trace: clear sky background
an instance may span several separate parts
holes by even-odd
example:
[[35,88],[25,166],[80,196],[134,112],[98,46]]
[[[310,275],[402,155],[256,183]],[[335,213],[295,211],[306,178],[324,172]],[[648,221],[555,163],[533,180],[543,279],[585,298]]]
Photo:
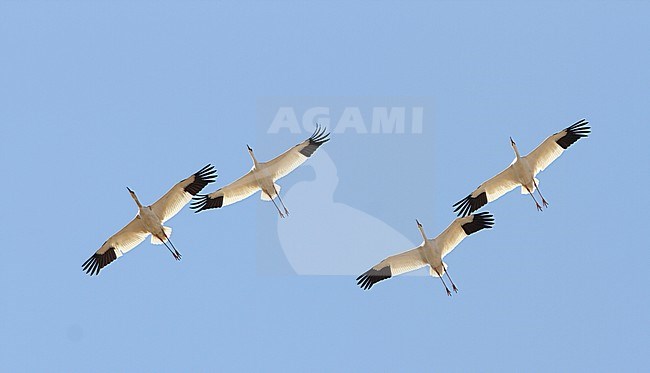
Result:
[[[221,370],[334,371],[407,369],[461,371],[599,371],[647,369],[650,337],[647,218],[650,55],[647,1],[477,2],[303,2],[1,1],[0,6],[0,230],[0,362],[9,371],[162,371]],[[529,198],[516,191],[487,206],[496,218],[495,229],[467,238],[446,260],[461,293],[447,298],[437,278],[413,276],[390,279],[365,292],[355,286],[354,275],[300,276],[278,254],[277,215],[256,196],[228,208],[195,215],[187,208],[169,222],[184,260],[176,263],[164,248],[145,242],[91,279],[79,267],[108,237],[132,218],[136,209],[125,188],[132,187],[146,204],[154,201],[174,183],[211,162],[221,174],[209,191],[235,179],[251,166],[244,144],[253,146],[263,160],[306,138],[306,133],[265,135],[258,116],[262,97],[339,97],[430,98],[421,136],[337,134],[323,149],[338,167],[339,187],[332,199],[373,216],[414,244],[420,240],[413,218],[419,218],[433,237],[453,219],[451,205],[511,162],[510,135],[526,153],[546,137],[585,116],[594,130],[538,177],[551,207],[539,214]],[[364,247],[365,263],[355,275],[380,261],[386,252],[399,252],[410,247]],[[283,191],[314,178],[313,167],[306,167],[282,180]],[[288,222],[316,220],[318,212],[293,203]],[[382,233],[361,224],[346,237],[361,244]],[[321,224],[322,236],[336,234]]]

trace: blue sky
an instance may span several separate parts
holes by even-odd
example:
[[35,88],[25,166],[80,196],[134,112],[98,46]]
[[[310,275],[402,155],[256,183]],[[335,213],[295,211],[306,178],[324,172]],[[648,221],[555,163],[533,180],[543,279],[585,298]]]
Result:
[[[246,370],[309,371],[414,369],[458,371],[639,370],[648,366],[650,300],[648,296],[646,221],[648,171],[647,124],[650,81],[647,17],[650,5],[642,1],[498,2],[154,2],[0,1],[0,141],[2,256],[0,263],[0,361],[10,371],[129,371]],[[283,193],[299,195],[301,183],[320,181],[317,165],[335,165],[338,183],[327,198],[331,205],[377,220],[357,225],[342,236],[322,219],[324,210],[293,201],[290,218],[279,222],[271,206],[254,197],[225,209],[195,215],[187,208],[169,222],[184,260],[176,263],[164,248],[144,243],[90,279],[79,266],[111,235],[132,218],[136,210],[125,188],[132,187],[144,203],[152,203],[174,183],[211,162],[221,175],[210,190],[233,180],[251,167],[244,145],[252,145],[264,160],[306,138],[307,132],[269,134],[265,114],[280,97],[300,110],[306,105],[331,105],[333,114],[348,102],[365,110],[378,105],[425,105],[422,134],[338,134],[306,166],[281,181]],[[547,136],[584,117],[590,121],[594,133],[576,144],[538,178],[551,207],[538,214],[529,198],[514,192],[487,206],[496,218],[495,228],[466,239],[446,260],[461,292],[449,299],[436,278],[413,276],[390,279],[365,292],[355,286],[354,277],[391,253],[410,247],[388,247],[388,236],[418,244],[419,236],[413,219],[418,218],[433,237],[454,218],[451,205],[511,162],[510,135],[526,153]],[[305,246],[303,260],[328,248],[321,243],[337,234],[350,242],[350,255],[364,262],[354,274],[302,275],[291,264],[289,249]],[[323,237],[293,240],[281,224],[319,222]]]

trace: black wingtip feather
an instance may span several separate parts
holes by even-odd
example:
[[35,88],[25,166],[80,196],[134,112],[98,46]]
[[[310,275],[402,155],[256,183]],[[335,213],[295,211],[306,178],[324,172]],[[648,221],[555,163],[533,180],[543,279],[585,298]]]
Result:
[[485,192],[484,192],[473,198],[471,194],[454,204],[452,207],[456,207],[453,211],[460,217],[464,217],[467,216],[487,204],[487,196]]
[[565,129],[566,133],[564,136],[556,140],[556,143],[564,149],[566,149],[578,140],[583,137],[587,137],[591,131],[591,127],[587,125],[589,123],[586,119],[582,119]]
[[82,264],[82,270],[91,276],[99,274],[100,270],[112,262],[117,258],[117,255],[114,248],[110,247],[105,253],[101,254],[96,253],[87,260]]
[[223,206],[223,202],[224,196],[218,196],[215,198],[210,198],[209,195],[198,195],[193,198],[191,205],[190,203],[190,208],[195,210],[195,213],[197,213],[204,210],[216,208],[220,208]]
[[210,163],[194,174],[195,180],[184,188],[184,190],[194,196],[198,194],[202,189],[210,183],[214,182],[218,176],[214,168]]
[[309,140],[309,144],[304,148],[300,150],[300,153],[307,157],[309,157],[323,144],[330,140],[329,135],[331,134],[326,132],[326,128],[321,126],[317,124],[314,133],[310,136]]
[[471,222],[466,223],[461,226],[466,234],[470,235],[479,231],[483,229],[491,229],[494,224],[494,219],[493,215],[488,212],[482,212],[477,214],[472,215],[473,218]]
[[359,286],[364,290],[369,290],[372,286],[378,282],[389,278],[392,276],[390,266],[387,266],[379,270],[372,268],[356,278],[357,284]]

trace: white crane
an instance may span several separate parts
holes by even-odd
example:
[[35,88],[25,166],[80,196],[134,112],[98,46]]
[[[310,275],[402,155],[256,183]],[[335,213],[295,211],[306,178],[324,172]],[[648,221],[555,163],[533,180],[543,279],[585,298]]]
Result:
[[[151,243],[157,245],[164,244],[172,254],[176,260],[181,260],[181,255],[169,239],[172,229],[162,225],[168,220],[178,213],[188,202],[208,184],[216,180],[217,175],[212,165],[209,164],[194,174],[178,183],[156,202],[149,206],[143,206],[139,201],[135,193],[127,187],[128,191],[138,207],[139,211],[135,218],[119,231],[108,239],[87,261],[82,264],[82,269],[89,275],[96,275],[106,266],[144,241],[147,236],[151,234]],[[167,246],[167,241],[171,246]]]
[[[221,188],[214,192],[206,195],[197,195],[190,207],[198,212],[209,209],[218,208],[232,204],[242,200],[261,190],[261,200],[272,201],[282,219],[289,213],[279,194],[281,187],[274,182],[287,175],[303,163],[323,144],[329,140],[327,130],[317,125],[315,132],[306,140],[273,159],[267,162],[258,162],[254,155],[253,150],[247,145],[248,151],[253,161],[253,167],[248,173],[230,184]],[[284,215],[275,201],[276,196],[284,209]]]
[[520,185],[522,194],[530,194],[534,201],[538,210],[543,211],[533,193],[536,189],[545,208],[549,204],[543,197],[539,188],[539,181],[534,177],[546,168],[570,146],[582,137],[587,137],[590,132],[590,128],[586,119],[582,119],[561,131],[550,136],[529,154],[521,157],[515,143],[510,137],[511,144],[516,156],[510,166],[492,178],[486,181],[465,198],[452,205],[459,216],[465,216],[477,210],[486,204],[495,200]]
[[378,282],[428,265],[431,277],[440,277],[448,296],[452,295],[442,276],[445,272],[455,293],[459,291],[449,275],[447,268],[447,264],[443,262],[444,257],[448,254],[467,236],[483,229],[492,228],[495,219],[487,211],[461,218],[456,218],[446,230],[433,239],[428,239],[421,224],[416,220],[417,225],[423,239],[423,243],[414,249],[389,257],[385,259],[355,279],[358,285],[366,291]]

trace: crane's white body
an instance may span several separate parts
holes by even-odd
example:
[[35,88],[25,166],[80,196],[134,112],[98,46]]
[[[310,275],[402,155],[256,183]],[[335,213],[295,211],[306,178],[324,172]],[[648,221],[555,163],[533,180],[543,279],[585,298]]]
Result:
[[271,172],[271,169],[267,163],[261,163],[256,160],[251,149],[250,151],[251,156],[254,162],[254,164],[250,172],[255,180],[258,189],[262,191],[261,196],[261,200],[269,201],[274,198],[278,197],[281,187],[275,183],[280,177]]
[[[150,206],[142,206],[136,195],[131,189],[127,188],[131,196],[138,207],[138,214],[123,228],[107,240],[82,266],[84,271],[91,275],[96,275],[104,267],[134,248],[151,235],[151,244],[164,244],[178,261],[181,256],[169,239],[173,230],[163,224],[177,214],[191,199],[195,195],[208,184],[214,181],[216,177],[216,172],[210,164],[196,173],[176,184],[162,197]],[[167,241],[172,247],[167,246]]]
[[419,269],[428,265],[430,276],[437,277],[445,273],[446,265],[443,261],[444,256],[448,253],[443,253],[442,249],[445,245],[438,244],[451,239],[444,234],[441,234],[435,238],[431,239],[427,238],[422,226],[418,222],[418,228],[423,238],[422,243],[417,247],[397,255],[391,256],[379,263],[376,267],[382,267],[386,265],[390,265],[392,275],[397,275]]
[[162,244],[167,241],[170,237],[172,232],[172,228],[163,226],[163,222],[161,218],[157,216],[150,206],[139,207],[139,212],[138,214],[142,220],[142,224],[145,230],[151,234],[151,243],[158,245]]
[[506,171],[511,178],[513,180],[519,185],[521,185],[521,193],[524,194],[528,193],[528,190],[535,191],[538,180],[535,178],[536,174],[531,166],[529,161],[526,156],[522,157],[518,155],[518,150],[516,150],[516,144],[514,146],[516,157]]
[[[235,181],[210,194],[196,196],[191,206],[197,212],[214,208],[220,208],[241,201],[261,190],[261,199],[273,202],[278,211],[280,217],[284,217],[288,211],[279,195],[280,187],[276,181],[289,174],[303,163],[323,144],[330,140],[324,128],[317,127],[316,130],[310,138],[291,148],[275,158],[267,162],[258,162],[252,149],[248,146],[248,150],[253,162],[253,166],[249,172]],[[284,208],[284,214],[279,208],[275,202],[276,197]]]
[[[430,275],[434,277],[440,277],[443,283],[442,276],[445,272],[449,276],[446,264],[443,260],[465,237],[482,229],[491,228],[494,221],[493,217],[488,212],[455,219],[449,227],[433,239],[428,239],[421,224],[417,222],[418,227],[424,241],[417,247],[402,253],[388,257],[357,278],[357,284],[366,290],[371,288],[375,283],[388,278],[428,266]],[[448,276],[454,291],[458,291],[456,287]],[[452,294],[445,285],[448,295]]]
[[493,201],[520,185],[521,193],[531,195],[535,201],[537,207],[541,212],[541,208],[532,193],[537,190],[545,207],[548,204],[539,191],[539,181],[535,176],[547,167],[556,159],[571,145],[581,138],[587,136],[591,131],[587,121],[583,119],[563,130],[550,136],[526,156],[521,156],[514,141],[510,139],[516,158],[505,170],[483,183],[467,197],[454,204],[455,210],[459,216],[466,216],[488,203]]

